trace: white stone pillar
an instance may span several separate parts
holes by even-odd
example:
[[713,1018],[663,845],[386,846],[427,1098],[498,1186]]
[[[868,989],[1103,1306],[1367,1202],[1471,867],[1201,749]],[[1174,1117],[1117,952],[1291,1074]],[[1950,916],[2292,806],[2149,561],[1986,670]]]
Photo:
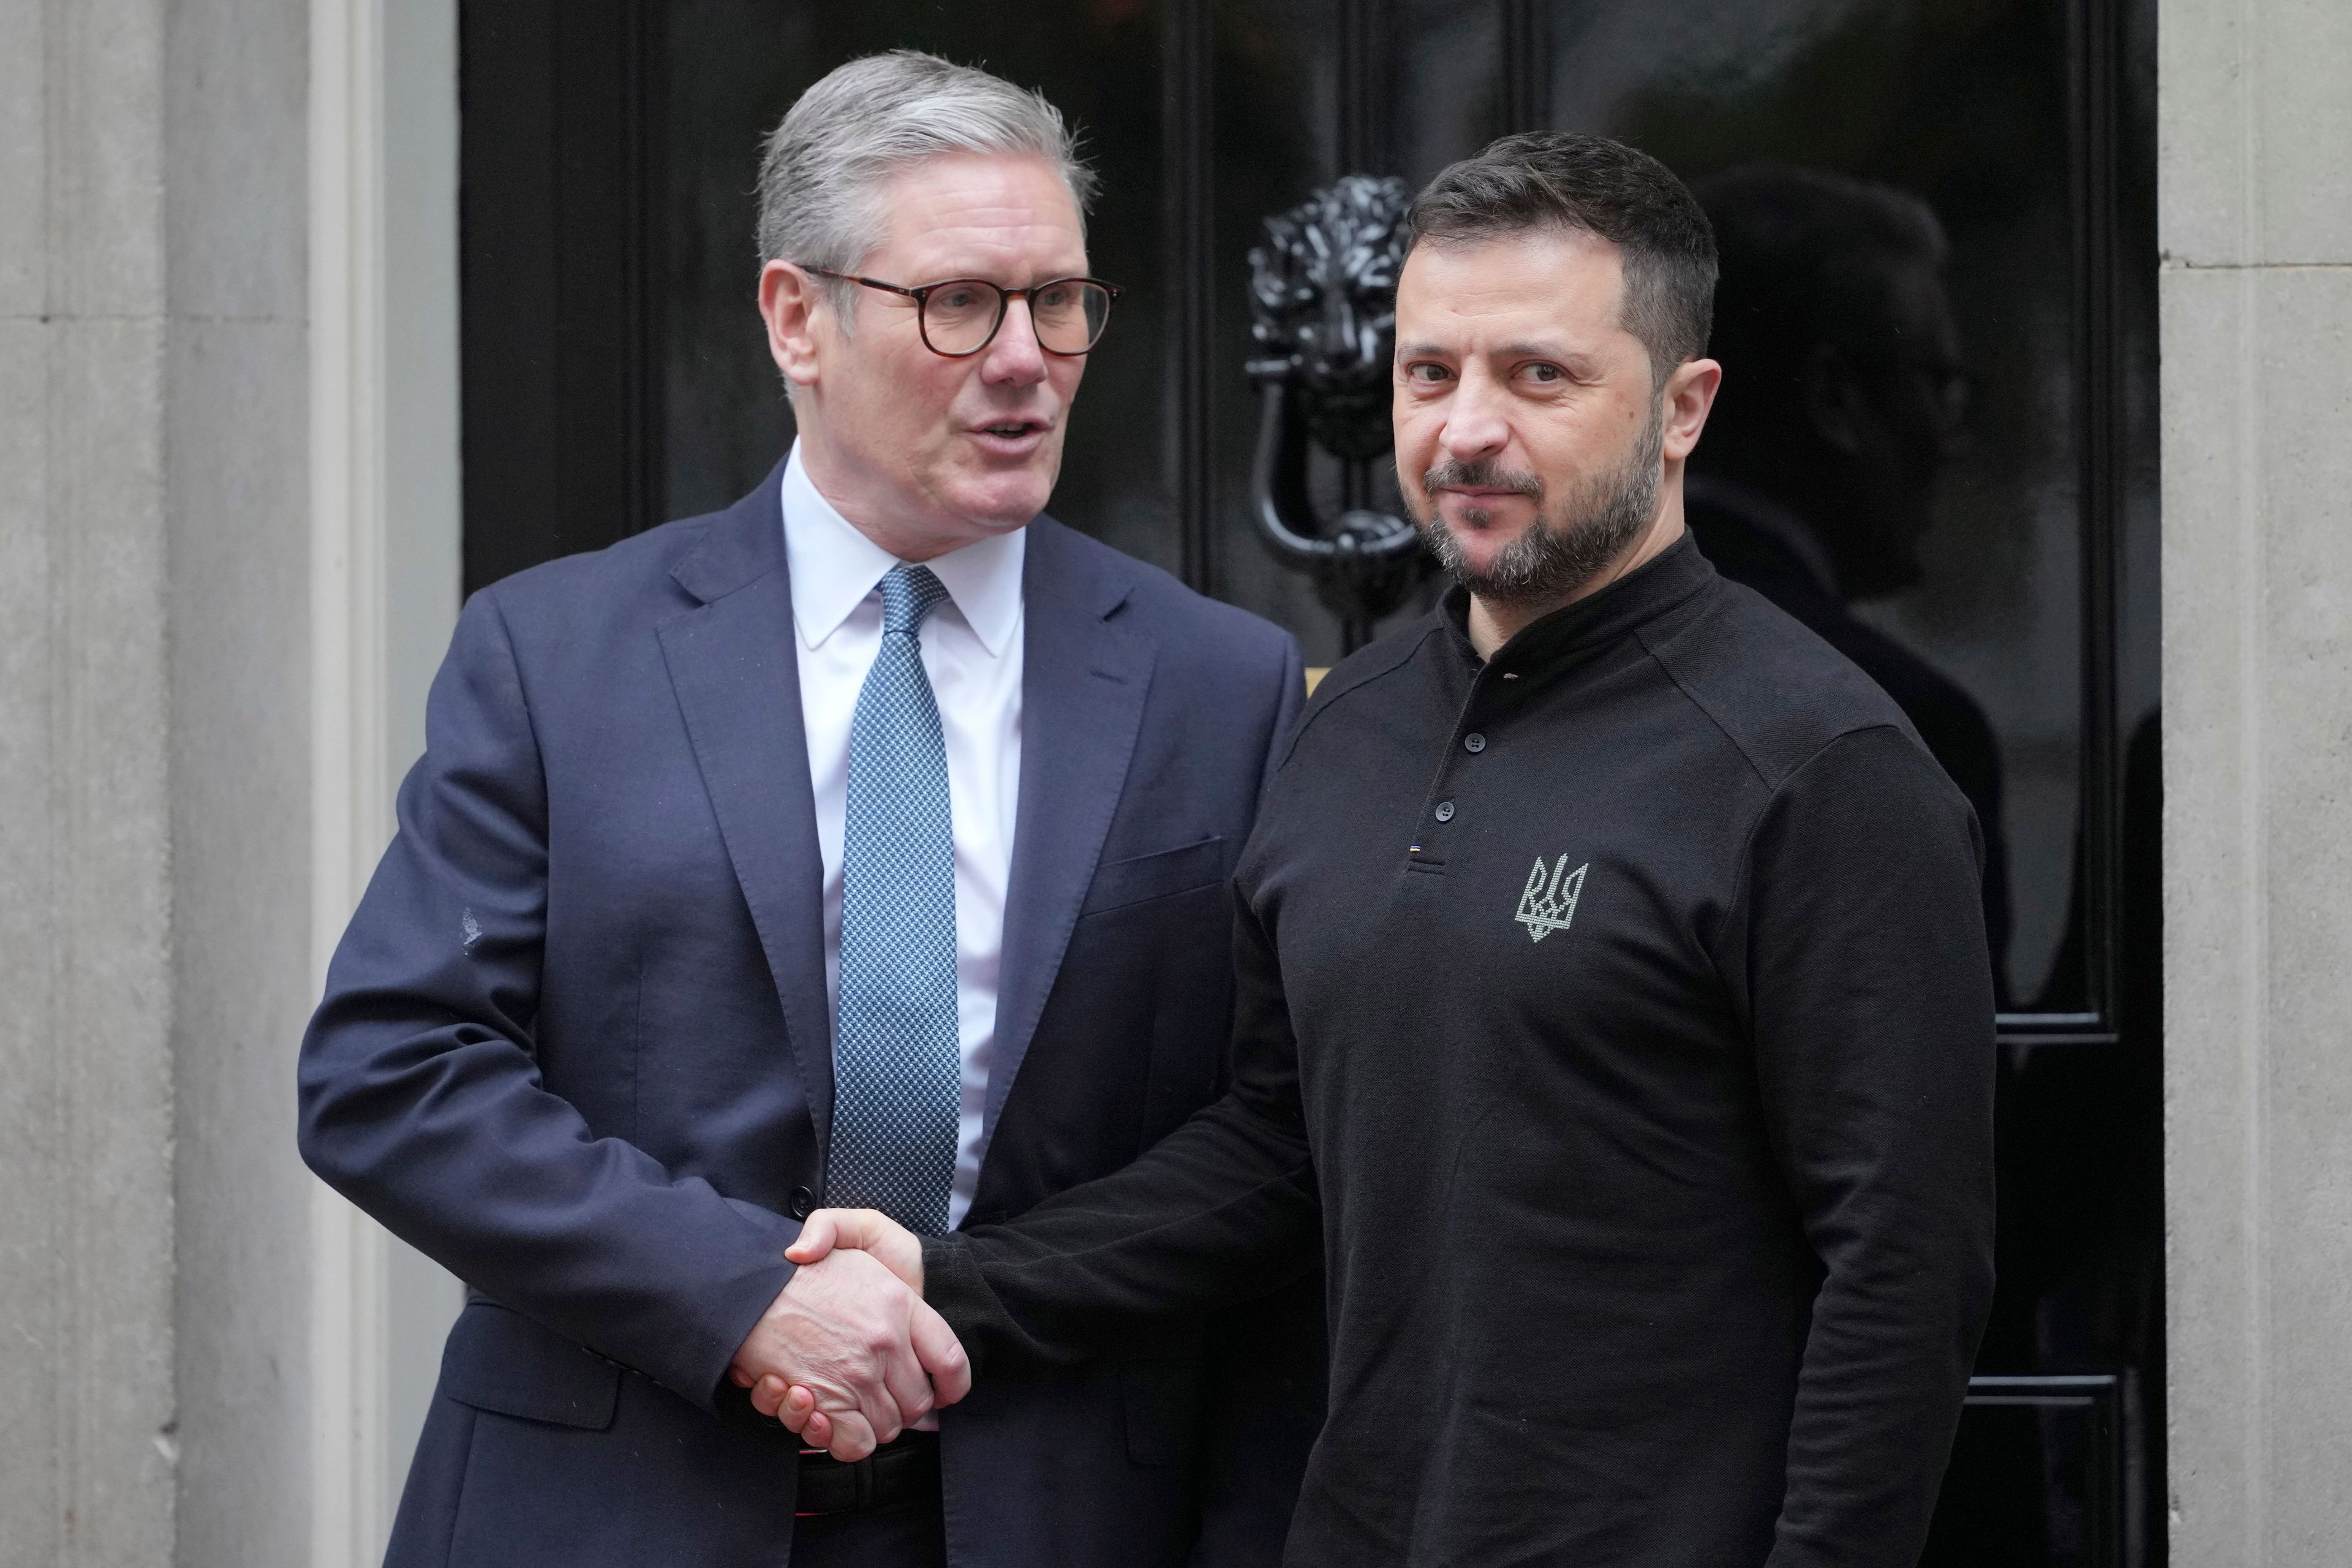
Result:
[[[310,995],[393,830],[395,786],[424,746],[424,697],[456,623],[459,585],[457,11],[454,0],[310,0],[310,242],[309,803],[312,858],[308,892]],[[379,1559],[437,1374],[442,1340],[463,1302],[459,1284],[319,1183],[309,1183],[312,1266],[309,1303],[311,1568],[368,1568]]]
[[309,586],[308,15],[304,0],[171,0],[163,80],[167,316],[164,346],[175,1139],[177,1384],[181,1459],[175,1563],[193,1568],[297,1568],[308,1552],[313,1444],[307,1424],[310,1181],[293,1148],[293,1051],[313,999],[309,935],[310,625]]
[[166,542],[163,8],[159,0],[0,1],[0,1549],[11,1564],[165,1564],[173,1549],[175,1459]]
[[2167,1191],[2172,1562],[2192,1568],[2297,1568],[2341,1563],[2352,1533],[2352,10],[2338,0],[2259,0],[2227,6],[2167,0],[2160,12],[2159,137],[2162,258]]

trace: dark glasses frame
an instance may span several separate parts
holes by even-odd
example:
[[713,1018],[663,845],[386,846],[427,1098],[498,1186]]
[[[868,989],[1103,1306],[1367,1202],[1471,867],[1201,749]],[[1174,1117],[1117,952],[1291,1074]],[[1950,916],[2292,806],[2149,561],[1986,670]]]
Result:
[[[1024,288],[1008,289],[985,279],[960,278],[918,287],[909,287],[797,262],[803,271],[914,299],[917,303],[919,332],[927,349],[941,357],[957,358],[971,357],[985,351],[1001,329],[1013,300],[1028,300],[1032,295],[1066,284],[1087,284],[1103,289],[1108,299],[1102,322],[1083,349],[1055,350],[1038,338],[1040,350],[1062,357],[1080,357],[1093,351],[1108,327],[1109,310],[1122,291],[1118,286],[1099,279],[1079,276],[1055,279]],[[979,343],[967,351],[950,351],[938,347],[929,337],[927,316],[928,298],[937,290],[956,286],[977,286],[993,290],[997,297],[996,317]]]

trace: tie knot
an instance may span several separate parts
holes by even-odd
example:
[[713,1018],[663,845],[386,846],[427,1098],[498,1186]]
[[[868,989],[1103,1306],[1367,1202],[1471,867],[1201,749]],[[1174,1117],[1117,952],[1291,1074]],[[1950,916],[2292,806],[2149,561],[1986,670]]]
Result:
[[902,563],[890,570],[878,584],[883,607],[883,626],[885,633],[915,634],[932,609],[949,596],[946,588],[927,566]]

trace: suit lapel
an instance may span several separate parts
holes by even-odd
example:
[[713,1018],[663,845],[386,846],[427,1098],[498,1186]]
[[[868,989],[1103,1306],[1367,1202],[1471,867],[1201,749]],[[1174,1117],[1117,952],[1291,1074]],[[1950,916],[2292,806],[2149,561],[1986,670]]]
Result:
[[1042,517],[1029,528],[1024,567],[1024,646],[1022,755],[1014,839],[1003,927],[994,1052],[984,1108],[984,1133],[992,1137],[1055,981],[1122,792],[1140,724],[1155,658],[1151,643],[1114,623],[1130,584],[1113,557],[1081,554],[1062,525]]
[[793,1055],[821,1148],[828,1136],[833,1099],[832,1032],[823,948],[822,870],[800,699],[793,616],[782,539],[778,467],[753,494],[713,520],[701,542],[672,569],[675,579],[702,603],[658,628],[667,667],[721,834],[779,993]]

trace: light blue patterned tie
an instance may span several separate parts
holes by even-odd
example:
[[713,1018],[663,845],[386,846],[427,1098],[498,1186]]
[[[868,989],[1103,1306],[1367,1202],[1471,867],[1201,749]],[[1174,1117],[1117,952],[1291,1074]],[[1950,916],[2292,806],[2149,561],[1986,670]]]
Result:
[[919,628],[947,592],[929,568],[901,563],[881,579],[884,635],[853,712],[847,774],[835,1104],[826,1200],[830,1205],[877,1207],[917,1233],[944,1233],[960,1132],[961,1095],[954,868],[949,781],[940,715],[920,654]]

